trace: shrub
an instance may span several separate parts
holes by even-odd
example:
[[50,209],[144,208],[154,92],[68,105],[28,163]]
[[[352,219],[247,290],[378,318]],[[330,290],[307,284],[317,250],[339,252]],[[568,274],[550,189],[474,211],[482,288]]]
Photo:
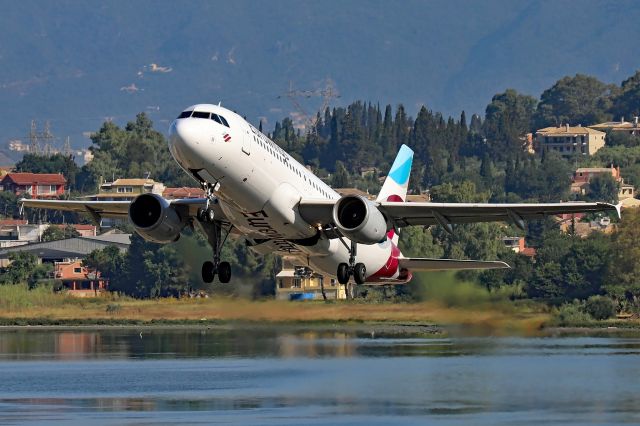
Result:
[[613,300],[608,297],[604,296],[591,296],[586,302],[583,310],[593,318],[597,320],[603,320],[608,319],[614,316],[616,312],[615,307]]
[[107,313],[114,314],[118,313],[121,309],[121,305],[116,303],[111,303],[107,305],[106,310]]
[[592,321],[592,317],[587,313],[583,309],[582,304],[575,302],[574,303],[562,305],[559,309],[556,320],[558,325],[563,326],[577,326],[588,325]]

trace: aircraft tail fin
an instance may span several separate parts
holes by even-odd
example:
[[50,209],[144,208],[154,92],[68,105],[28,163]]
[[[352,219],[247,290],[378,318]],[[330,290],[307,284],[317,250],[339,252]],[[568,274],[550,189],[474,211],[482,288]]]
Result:
[[[400,149],[378,195],[376,201],[402,202],[406,201],[406,198],[414,152],[407,146],[403,144]],[[400,236],[392,229],[387,236],[397,245]]]

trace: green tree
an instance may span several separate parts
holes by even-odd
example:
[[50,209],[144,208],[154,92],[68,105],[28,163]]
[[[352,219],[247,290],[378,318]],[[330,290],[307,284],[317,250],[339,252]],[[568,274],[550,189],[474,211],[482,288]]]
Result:
[[613,247],[615,247],[612,257],[612,261],[608,272],[605,277],[606,281],[605,286],[606,292],[620,302],[625,302],[630,303],[636,306],[640,305],[640,209],[627,209],[622,216],[622,219],[617,230],[613,236]]
[[109,180],[121,177],[143,177],[147,175],[156,180],[162,182],[167,186],[182,186],[191,185],[193,181],[180,168],[171,156],[164,136],[153,129],[151,120],[143,113],[136,115],[136,120],[128,123],[123,130],[111,122],[105,122],[99,131],[91,135],[92,145],[90,149],[94,156],[93,160],[84,166],[77,186],[85,191],[96,191],[103,180]]
[[19,216],[19,212],[18,197],[11,192],[7,191],[0,191],[0,214],[6,218],[14,218]]
[[32,253],[24,251],[17,251],[9,254],[9,259],[10,263],[4,274],[2,274],[2,282],[6,284],[26,284],[28,280],[35,272],[38,266],[38,258]]
[[640,69],[634,75],[622,82],[621,89],[617,95],[613,99],[613,104],[610,111],[614,114],[615,118],[619,119],[623,117],[630,119],[634,117],[640,116]]
[[119,277],[119,275],[125,261],[125,257],[116,246],[109,246],[103,249],[97,249],[91,252],[83,261],[83,266],[88,268],[101,274],[101,276],[111,280]]
[[116,275],[112,282],[111,289],[136,297],[145,298],[154,297],[175,296],[189,288],[188,276],[189,272],[185,264],[184,259],[172,244],[161,245],[147,241],[137,234],[133,234],[131,238],[131,244],[122,264],[121,273]]
[[430,229],[416,226],[412,226],[401,229],[400,232],[399,246],[403,253],[405,255],[409,257],[420,257],[441,258],[444,253],[443,249],[434,238]]
[[606,121],[612,117],[608,112],[612,105],[612,98],[615,94],[617,89],[615,85],[605,84],[594,77],[581,74],[577,74],[572,77],[566,76],[559,80],[549,89],[543,92],[536,113],[537,128],[560,125],[564,123],[587,125]]
[[51,225],[46,228],[42,235],[41,239],[45,242],[66,239],[76,237],[81,235],[72,225],[61,226]]
[[484,130],[489,144],[492,157],[501,159],[510,157],[523,155],[522,136],[531,131],[533,117],[537,103],[536,99],[530,96],[520,94],[511,88],[502,93],[495,95],[486,109],[484,125]]
[[590,201],[599,201],[617,204],[618,200],[619,184],[610,174],[597,174],[590,179],[588,188],[587,197]]

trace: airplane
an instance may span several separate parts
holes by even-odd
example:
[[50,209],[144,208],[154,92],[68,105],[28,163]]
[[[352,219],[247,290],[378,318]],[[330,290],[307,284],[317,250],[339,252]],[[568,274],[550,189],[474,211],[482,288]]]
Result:
[[406,197],[414,152],[406,145],[402,145],[375,201],[356,195],[340,195],[261,132],[239,115],[219,105],[199,104],[186,108],[170,125],[168,143],[173,158],[205,191],[205,198],[168,200],[157,194],[144,193],[129,201],[101,201],[21,199],[21,206],[88,213],[97,224],[104,218],[128,219],[143,238],[158,243],[169,243],[177,240],[186,227],[198,228],[207,238],[213,250],[213,259],[202,264],[202,280],[209,284],[217,275],[220,282],[227,283],[231,278],[230,263],[221,259],[221,250],[230,234],[243,235],[251,249],[261,254],[274,253],[286,257],[296,265],[336,279],[341,284],[401,284],[409,282],[416,271],[509,268],[508,263],[497,261],[419,258],[404,257],[398,247],[399,232],[403,227],[440,225],[450,234],[454,224],[501,221],[510,222],[524,230],[526,220],[558,214],[615,210],[620,214],[620,206],[599,202],[574,202],[537,204],[519,203],[511,204],[407,202]]

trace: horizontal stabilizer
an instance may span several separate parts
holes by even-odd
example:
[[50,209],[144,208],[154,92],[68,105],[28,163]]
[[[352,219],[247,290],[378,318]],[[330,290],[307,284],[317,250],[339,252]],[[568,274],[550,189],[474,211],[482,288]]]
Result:
[[402,268],[406,268],[413,272],[420,271],[462,270],[487,269],[506,269],[511,267],[507,263],[500,261],[461,260],[455,259],[416,258],[399,258],[399,266]]

